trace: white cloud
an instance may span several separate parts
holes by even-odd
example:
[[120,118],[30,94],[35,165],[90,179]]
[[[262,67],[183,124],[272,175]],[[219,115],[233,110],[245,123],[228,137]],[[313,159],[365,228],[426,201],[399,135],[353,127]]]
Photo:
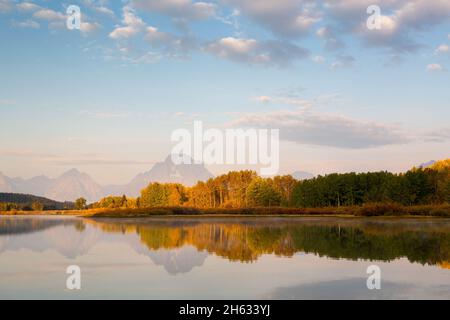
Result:
[[118,27],[112,31],[109,35],[112,39],[128,38],[133,36],[137,34],[139,31],[139,29],[132,26],[124,26],[122,27]]
[[336,37],[335,32],[330,28],[332,27],[326,26],[328,27],[323,27],[319,28],[316,32],[316,35],[324,40],[324,43],[325,49],[330,50],[335,50],[344,47],[344,44]]
[[426,71],[433,72],[440,72],[445,71],[445,67],[444,69],[440,64],[436,63],[431,63],[433,64],[428,64],[426,68],[428,70]]
[[132,64],[144,64],[153,63],[157,62],[161,60],[161,55],[153,52],[143,52],[145,53],[137,52],[139,53],[135,53],[122,56],[121,59],[124,62]]
[[[446,0],[379,0],[375,3],[371,0],[329,0],[326,2],[328,19],[334,19],[345,32],[359,35],[365,42],[368,45],[387,48],[398,53],[403,53],[414,52],[423,46],[415,41],[419,30],[421,32],[429,29],[433,26],[449,20],[450,16],[450,1]],[[381,9],[381,29],[369,30],[366,25],[367,16],[366,12],[367,6],[377,4]]]
[[22,3],[18,3],[16,6],[19,11],[29,12],[34,11],[36,11],[42,8],[40,6],[35,4],[31,2],[20,2]]
[[14,27],[27,28],[37,29],[40,28],[40,24],[38,22],[31,20],[24,20],[26,21],[17,22],[13,22],[13,24],[12,24]]
[[258,45],[257,40],[253,39],[241,39],[230,37],[226,37],[228,38],[223,38],[216,43],[218,45],[217,49],[219,49],[218,54],[224,57],[234,55],[238,56],[241,55],[246,55],[250,54],[252,50],[255,50]]
[[80,31],[84,33],[90,33],[95,31],[102,27],[101,26],[99,23],[93,22],[84,22],[82,21],[80,25]]
[[299,59],[305,58],[309,53],[307,50],[291,43],[283,41],[268,41],[260,42],[254,39],[245,39],[241,38],[227,37],[211,43],[205,47],[205,51],[215,55],[221,58],[237,62],[260,65],[277,66],[286,66]]
[[108,1],[102,0],[83,0],[83,4],[87,7],[96,12],[110,17],[112,18],[116,16],[115,15],[114,11],[107,7],[106,4],[108,4]]
[[126,5],[123,9],[123,24],[131,26],[141,27],[145,26],[145,24],[142,19],[137,16],[136,16],[135,12],[131,7],[127,6]]
[[413,52],[422,47],[412,39],[408,31],[400,28],[399,18],[394,15],[388,16],[383,14],[380,18],[380,29],[375,29],[371,30],[367,28],[366,21],[362,21],[356,29],[355,33],[363,39],[365,44],[374,47],[384,47],[396,52],[399,53]]
[[331,63],[331,68],[334,69],[344,68],[348,68],[352,67],[355,61],[355,59],[353,56],[349,55],[338,55],[335,60]]
[[446,44],[443,44],[439,45],[437,49],[434,51],[438,54],[450,53],[448,52],[450,52],[450,46]]
[[437,24],[444,21],[447,21],[450,16],[450,1],[444,0],[417,0],[415,1],[403,1],[403,4],[397,13],[400,23],[408,27],[417,28],[429,27],[429,26]]
[[317,63],[318,64],[324,63],[326,59],[323,56],[317,55],[312,58],[313,62]]
[[448,128],[441,128],[431,132],[429,132],[426,134],[425,141],[430,142],[435,142],[442,143],[440,142],[450,141],[450,127]]
[[51,21],[61,21],[66,19],[66,16],[63,14],[50,9],[40,9],[33,14],[33,17],[44,20]]
[[287,105],[291,105],[298,106],[303,108],[307,108],[312,107],[313,103],[313,102],[308,100],[302,99],[296,97],[284,96],[266,96],[262,95],[264,96],[259,96],[252,98],[252,100],[263,103],[275,103]]
[[173,57],[186,57],[190,51],[197,47],[196,39],[188,36],[178,36],[170,33],[159,31],[157,28],[149,26],[151,27],[147,27],[145,39],[152,47],[161,49],[167,54]]
[[145,24],[142,19],[135,15],[135,11],[129,6],[125,6],[123,9],[123,17],[122,24],[125,26],[120,26],[113,30],[108,36],[114,39],[129,38],[137,34],[145,28]]
[[307,145],[315,145],[351,149],[358,149],[378,147],[386,145],[404,144],[411,140],[397,127],[369,121],[365,121],[349,118],[338,114],[320,113],[313,112],[309,110],[280,110],[271,112],[244,114],[231,122],[231,126],[245,127],[268,128],[279,129],[281,139]]
[[202,2],[194,2],[190,0],[166,0],[162,1],[158,0],[132,0],[130,5],[136,8],[152,12],[156,12],[170,16],[174,18],[178,18],[190,20],[201,20],[210,18],[214,16],[216,11],[216,4],[212,3]]
[[115,119],[126,118],[130,116],[130,114],[126,113],[119,112],[99,111],[90,111],[84,110],[80,112],[80,115],[89,117],[97,119]]
[[13,7],[13,2],[10,0],[0,0],[0,13],[5,13],[11,11]]
[[252,100],[257,101],[263,103],[269,103],[273,101],[272,97],[268,96],[263,96],[265,95],[261,96],[260,96],[252,98]]
[[48,27],[51,30],[65,30],[67,29],[66,22],[61,20],[59,21],[55,21],[49,22]]
[[304,110],[329,104],[332,102],[338,104],[340,95],[336,94],[332,94],[319,96],[312,99],[307,99],[303,98],[304,94],[303,95],[304,88],[300,87],[293,87],[289,88],[285,88],[277,91],[277,93],[271,96],[265,95],[257,96],[250,99],[264,104],[273,103],[284,105],[288,105],[295,106],[300,108],[296,110]]
[[[52,9],[44,8],[31,2],[22,2],[15,5],[17,10],[21,12],[32,12],[32,17],[37,19],[44,20],[48,21],[48,25],[49,29],[66,29],[66,22],[67,17],[64,13],[53,10]],[[90,33],[100,28],[102,26],[98,23],[89,21],[85,15],[82,15],[80,30],[83,33]],[[39,28],[40,24],[33,20],[29,19],[23,22],[14,23],[13,25],[17,27]]]
[[237,8],[241,14],[249,17],[262,26],[270,30],[274,33],[286,37],[298,37],[306,34],[313,24],[321,19],[312,1],[304,0],[266,0],[262,1],[248,0],[223,0],[223,2]]
[[100,6],[98,7],[94,7],[93,10],[95,10],[97,12],[113,17],[115,16],[114,12],[110,9],[104,6]]
[[182,117],[186,115],[184,112],[177,112],[172,115],[175,117]]

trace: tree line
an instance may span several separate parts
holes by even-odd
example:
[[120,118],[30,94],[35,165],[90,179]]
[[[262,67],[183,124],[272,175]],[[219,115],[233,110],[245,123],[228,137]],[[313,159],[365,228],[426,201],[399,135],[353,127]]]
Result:
[[202,208],[234,208],[257,207],[324,207],[357,206],[369,203],[396,203],[409,206],[416,205],[450,203],[450,159],[438,162],[427,168],[414,168],[404,173],[397,174],[386,172],[331,174],[300,181],[295,179],[290,175],[284,175],[267,178],[260,177],[253,171],[248,170],[240,171],[233,171],[205,181],[200,181],[190,188],[178,183],[165,183],[153,182],[141,191],[140,198],[129,198],[125,196],[112,196],[104,198],[89,207],[96,208],[144,208],[149,207],[180,206]]
[[73,209],[74,205],[70,202],[60,202],[37,196],[25,194],[11,193],[0,193],[0,211],[15,211],[13,210],[27,211],[57,210]]

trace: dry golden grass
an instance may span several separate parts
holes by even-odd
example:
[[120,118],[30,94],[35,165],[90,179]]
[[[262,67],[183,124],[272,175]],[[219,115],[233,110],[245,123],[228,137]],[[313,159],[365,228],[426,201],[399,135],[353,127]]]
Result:
[[52,215],[59,216],[57,215],[72,216],[85,216],[94,214],[98,212],[103,212],[104,209],[89,209],[87,210],[56,210],[34,211],[22,211],[18,210],[8,211],[0,211],[0,216],[3,215],[21,215],[25,216],[40,215]]
[[406,207],[390,204],[369,204],[364,206],[342,207],[310,208],[284,208],[276,207],[238,208],[234,209],[220,208],[203,209],[183,207],[166,207],[150,208],[128,209],[99,209],[95,212],[91,212],[87,214],[88,216],[99,217],[139,217],[169,215],[247,215],[267,216],[288,215],[292,216],[296,215],[305,216],[362,216],[366,217],[373,216],[425,216],[450,217],[450,205],[422,206]]
[[122,208],[112,209],[106,208],[82,210],[74,210],[34,211],[18,211],[0,212],[0,215],[66,215],[92,217],[135,217],[166,216],[170,215],[181,216],[223,215],[242,216],[277,216],[281,215],[296,216],[358,216],[362,217],[381,216],[412,216],[435,217],[450,217],[450,205],[403,206],[396,204],[389,204],[375,203],[362,206],[342,207],[306,208],[265,207],[247,208],[217,208],[203,209],[187,207],[165,207],[143,208]]

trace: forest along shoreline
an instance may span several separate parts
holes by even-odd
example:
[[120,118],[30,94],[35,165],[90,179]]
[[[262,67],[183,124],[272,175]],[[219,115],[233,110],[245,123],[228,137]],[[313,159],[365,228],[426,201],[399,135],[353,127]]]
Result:
[[427,167],[413,168],[404,173],[377,172],[357,173],[335,173],[304,180],[297,180],[290,175],[286,175],[264,178],[257,175],[255,171],[248,170],[234,171],[203,181],[199,181],[193,187],[172,182],[168,183],[152,182],[142,189],[139,196],[134,198],[123,195],[110,195],[90,204],[82,197],[73,202],[59,202],[30,195],[0,193],[0,214],[15,215],[73,215],[99,217],[139,217],[162,216],[211,216],[215,215],[232,216],[341,216],[369,217],[376,216],[450,217],[450,159],[438,161]]

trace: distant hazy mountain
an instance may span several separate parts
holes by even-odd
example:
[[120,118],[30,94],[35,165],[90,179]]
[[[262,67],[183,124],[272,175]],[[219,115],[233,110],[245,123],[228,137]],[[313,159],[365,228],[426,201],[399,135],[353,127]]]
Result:
[[314,175],[312,173],[300,171],[295,171],[297,172],[292,173],[292,175],[295,179],[300,180],[304,180],[314,178]]
[[6,176],[2,173],[0,171],[0,192],[12,192],[13,190],[13,186],[10,178]]
[[214,176],[201,164],[186,164],[174,165],[169,155],[164,162],[156,163],[149,171],[139,174],[127,184],[123,185],[115,185],[102,187],[88,175],[75,169],[70,170],[58,177],[53,179],[45,176],[38,176],[30,179],[14,178],[7,177],[0,172],[0,192],[31,194],[44,197],[58,201],[74,201],[80,197],[84,197],[89,202],[97,201],[101,198],[108,195],[125,195],[134,197],[139,196],[141,190],[151,182],[177,182],[188,186],[193,185],[200,180],[206,180]]
[[97,201],[103,194],[102,187],[96,183],[93,179],[86,174],[82,173],[75,169],[73,169],[53,179],[44,176],[40,176],[29,179],[15,178],[10,178],[0,173],[0,192],[31,194],[47,198],[58,201],[73,201],[80,197],[84,197],[89,201]]
[[422,168],[423,169],[431,166],[437,162],[434,160],[430,160],[430,161],[423,163],[418,166],[418,168]]
[[173,182],[180,183],[184,185],[189,186],[196,184],[199,181],[205,181],[214,176],[201,164],[185,164],[175,165],[172,161],[170,155],[162,162],[156,163],[149,171],[139,174],[131,180],[131,182],[125,185],[108,186],[104,188],[105,195],[114,194],[123,194],[134,197],[139,195],[141,190],[151,182],[160,182],[164,183]]
[[74,200],[80,197],[86,198],[89,202],[96,201],[101,198],[103,194],[102,187],[93,180],[90,176],[75,169],[72,169],[59,177],[52,182],[46,191],[46,196],[52,199],[59,200],[65,200],[69,199]]

